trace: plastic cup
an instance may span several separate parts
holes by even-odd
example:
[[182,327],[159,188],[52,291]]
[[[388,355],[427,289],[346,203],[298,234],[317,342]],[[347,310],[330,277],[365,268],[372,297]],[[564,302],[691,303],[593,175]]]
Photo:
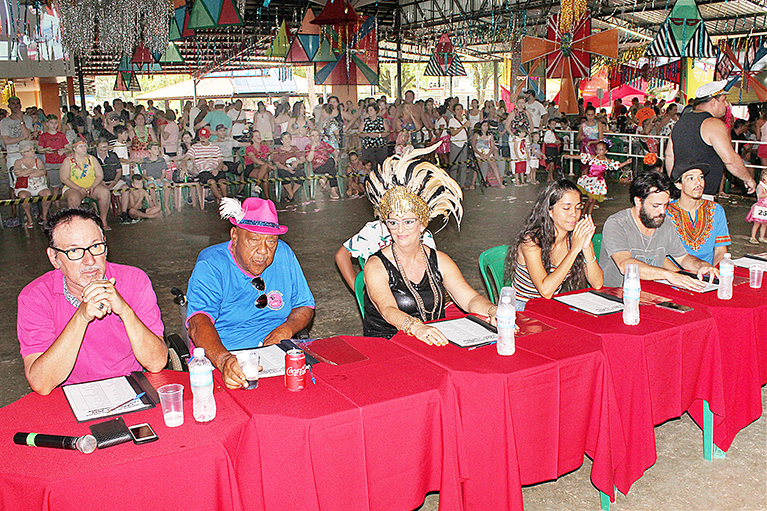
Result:
[[763,265],[753,265],[749,267],[749,283],[751,288],[761,288],[762,284],[764,269]]
[[168,384],[159,388],[158,391],[164,420],[167,427],[175,427],[180,426],[184,423],[183,406],[183,393],[184,387],[180,384]]
[[257,389],[258,385],[260,361],[260,357],[258,353],[253,351],[238,353],[237,356],[237,360],[248,382],[247,390]]

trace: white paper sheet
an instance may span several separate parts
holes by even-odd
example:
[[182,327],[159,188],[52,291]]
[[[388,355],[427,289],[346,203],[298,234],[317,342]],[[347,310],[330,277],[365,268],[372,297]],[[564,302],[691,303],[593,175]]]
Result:
[[594,315],[604,315],[618,312],[623,310],[624,306],[621,302],[614,301],[598,295],[586,290],[586,292],[558,296],[552,297],[556,300],[575,308]]
[[462,347],[469,347],[497,340],[497,334],[491,331],[479,324],[466,318],[451,319],[428,324],[440,330],[452,343]]
[[239,350],[231,352],[234,354],[256,351],[260,356],[260,362],[262,369],[259,373],[259,378],[284,375],[285,369],[285,351],[278,345],[272,345],[264,347],[256,348],[249,350]]
[[125,376],[96,381],[63,386],[63,390],[78,421],[85,421],[125,413],[148,406],[140,400],[136,400],[110,413],[111,409],[137,396],[137,394]]
[[733,262],[736,266],[748,269],[749,268],[754,265],[762,265],[767,271],[767,254],[763,253],[764,254],[753,254],[756,256],[766,260],[764,261],[746,256],[733,260]]

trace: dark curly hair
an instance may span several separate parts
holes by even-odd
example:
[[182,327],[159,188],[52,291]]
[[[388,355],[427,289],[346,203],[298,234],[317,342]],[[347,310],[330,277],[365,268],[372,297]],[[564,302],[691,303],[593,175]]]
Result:
[[[551,250],[556,238],[556,229],[550,213],[551,208],[569,192],[577,192],[580,196],[580,191],[574,183],[565,179],[560,179],[549,184],[540,193],[526,221],[516,237],[510,245],[505,262],[504,282],[512,282],[517,266],[517,256],[519,248],[523,243],[532,242],[541,248],[542,263],[547,272],[551,272]],[[586,285],[585,262],[582,253],[579,253],[571,269],[569,276],[563,283],[563,290],[579,289]],[[572,235],[571,231],[568,235],[568,241]]]

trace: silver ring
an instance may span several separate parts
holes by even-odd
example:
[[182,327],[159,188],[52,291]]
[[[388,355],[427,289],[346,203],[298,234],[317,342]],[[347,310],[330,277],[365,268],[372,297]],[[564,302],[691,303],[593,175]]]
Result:
[[103,302],[102,304],[101,302],[98,306],[99,311],[100,310],[103,310],[104,306]]
[[431,335],[431,333],[427,333],[426,338],[429,338]]

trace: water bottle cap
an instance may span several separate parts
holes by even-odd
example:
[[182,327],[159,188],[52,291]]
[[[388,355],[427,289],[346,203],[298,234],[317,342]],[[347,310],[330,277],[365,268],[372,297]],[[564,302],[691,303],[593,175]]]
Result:
[[731,259],[731,253],[728,252],[724,254],[724,258],[729,259]]
[[205,349],[200,347],[195,347],[195,348],[193,352],[193,357],[196,358],[200,358],[205,357]]
[[499,303],[515,303],[515,289],[510,286],[504,286],[501,290],[499,297]]

